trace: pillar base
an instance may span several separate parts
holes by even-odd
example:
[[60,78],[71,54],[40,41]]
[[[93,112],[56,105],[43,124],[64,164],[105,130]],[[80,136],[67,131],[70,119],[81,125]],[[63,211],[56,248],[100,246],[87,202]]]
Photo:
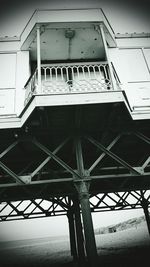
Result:
[[88,181],[84,182],[82,179],[82,181],[75,184],[76,189],[77,189],[79,201],[80,202],[82,215],[84,232],[85,240],[85,245],[88,262],[88,266],[90,267],[94,267],[98,266],[98,258],[96,244],[94,231],[92,218],[91,213],[89,198],[89,190],[90,182]]

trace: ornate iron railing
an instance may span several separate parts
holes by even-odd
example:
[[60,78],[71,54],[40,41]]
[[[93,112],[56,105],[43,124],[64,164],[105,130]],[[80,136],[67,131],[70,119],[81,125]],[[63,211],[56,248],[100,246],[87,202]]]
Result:
[[[59,94],[78,93],[97,92],[110,90],[114,90],[108,64],[107,62],[101,62],[97,63],[92,63],[64,64],[58,64],[52,65],[48,64],[41,65],[41,89],[38,85],[37,68],[28,81],[25,86],[26,91],[25,104],[29,101],[32,95],[39,94]],[[117,81],[115,75],[114,76],[117,86]]]

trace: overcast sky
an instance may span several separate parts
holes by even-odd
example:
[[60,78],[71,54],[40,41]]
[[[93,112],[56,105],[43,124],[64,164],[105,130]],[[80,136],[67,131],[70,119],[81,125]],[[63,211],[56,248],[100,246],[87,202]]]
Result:
[[0,15],[0,36],[11,36],[20,35],[24,27],[33,13],[35,9],[42,9],[46,8],[53,9],[64,9],[87,8],[102,8],[116,33],[123,33],[127,32],[131,33],[136,32],[149,32],[150,22],[149,9],[150,5],[150,1],[146,0],[140,1],[129,0],[131,1],[107,0],[81,0],[83,1],[75,0],[77,1],[69,0],[47,0],[37,1],[33,0],[27,1],[7,1],[9,0],[1,2]]

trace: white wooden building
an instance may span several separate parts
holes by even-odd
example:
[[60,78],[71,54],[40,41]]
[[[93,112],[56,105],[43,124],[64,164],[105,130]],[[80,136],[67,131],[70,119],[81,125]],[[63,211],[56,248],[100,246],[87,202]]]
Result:
[[21,127],[36,106],[43,106],[94,103],[124,102],[133,120],[142,119],[149,119],[150,105],[150,33],[146,32],[132,32],[124,33],[124,27],[122,32],[118,33],[113,29],[113,24],[110,23],[113,17],[113,11],[107,17],[104,10],[100,8],[72,9],[74,10],[66,9],[52,10],[50,6],[45,9],[32,9],[19,17],[14,18],[12,28],[4,22],[1,27],[0,46],[0,128],[9,127],[9,123],[14,127]]

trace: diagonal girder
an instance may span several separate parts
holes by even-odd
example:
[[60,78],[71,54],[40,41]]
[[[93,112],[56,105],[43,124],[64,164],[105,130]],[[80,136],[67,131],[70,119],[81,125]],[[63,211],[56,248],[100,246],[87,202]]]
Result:
[[2,158],[4,156],[11,150],[19,143],[18,140],[14,142],[9,146],[2,152],[0,154],[0,158]]
[[82,177],[78,174],[80,173],[76,172],[67,164],[61,159],[52,152],[47,148],[36,140],[35,139],[31,141],[39,148],[47,154],[53,159],[60,165],[69,172],[74,176],[72,177],[78,177],[76,178],[82,179]]
[[142,166],[143,169],[145,169],[148,165],[150,162],[150,155],[145,161]]
[[[146,143],[150,145],[150,138],[148,138],[148,137],[144,135],[139,132],[135,132],[135,135],[140,139]],[[148,165],[150,162],[150,156],[148,156],[148,157],[145,161],[142,166],[142,169],[145,169]]]
[[[101,160],[105,157],[106,153],[102,153],[97,159],[91,166],[88,170],[90,172],[96,167]],[[118,141],[120,139],[121,135],[119,135],[107,146],[107,150],[110,150]]]
[[[95,207],[98,207],[103,202],[104,199],[107,195],[105,192],[101,198],[97,196],[97,197],[99,201],[98,202],[95,206]],[[93,206],[94,206],[94,205]]]
[[119,193],[115,192],[114,193],[119,199],[118,204],[121,202],[125,204],[129,204],[129,202],[125,199],[127,199],[130,193],[128,192],[124,192],[123,196],[120,196]]
[[45,210],[39,205],[43,202],[41,201],[42,202],[38,204],[33,198],[32,200],[31,200],[34,205],[35,205],[35,210],[37,208],[41,210],[41,212],[45,213],[46,215]]
[[56,203],[64,209],[64,210],[69,208],[70,206],[63,202],[64,197],[61,198],[57,197],[59,198],[54,197],[54,198],[47,199],[50,201]]
[[47,204],[44,203],[45,199],[32,199],[19,201],[19,203],[14,201],[9,201],[6,203],[0,203],[0,221],[18,220],[35,218],[48,217],[52,216],[65,215],[71,206],[65,206],[64,202],[63,201],[64,197],[52,198],[48,200],[46,200]]
[[0,167],[9,175],[15,180],[18,184],[25,185],[26,183],[22,181],[18,175],[17,175],[4,164],[0,161]]
[[150,145],[150,138],[148,138],[148,137],[144,135],[139,132],[135,132],[135,135],[145,142]]
[[[4,164],[0,161],[0,167],[8,174],[17,182],[20,184],[25,184],[19,177],[18,175],[17,175]],[[7,153],[15,147],[19,142],[18,140],[14,142],[10,145],[2,152],[0,154],[0,158],[4,157]]]
[[141,175],[141,173],[137,171],[130,165],[115,154],[107,149],[100,143],[93,138],[89,136],[85,136],[85,138],[97,147],[107,155],[111,157],[113,159],[119,163],[127,169],[133,174],[137,175]]
[[[53,157],[49,156],[31,173],[31,178],[32,178],[46,165],[52,158]],[[63,140],[65,141],[63,142],[52,152],[54,155],[68,142],[69,138],[65,139],[67,140]]]
[[84,164],[83,157],[82,149],[81,138],[80,136],[77,136],[75,139],[76,156],[77,161],[77,165],[78,171],[81,176],[84,176],[85,174]]
[[[18,199],[17,203],[9,201],[6,203],[0,203],[0,221],[4,221],[24,219],[38,218],[56,216],[67,215],[68,210],[73,207],[70,201],[68,205],[64,205],[64,197],[56,197],[48,199],[32,199],[20,201]],[[140,191],[112,192],[114,193],[102,193],[95,195],[93,201],[93,195],[90,199],[91,212],[117,211],[122,210],[137,209],[142,208],[142,195],[147,202],[148,207],[150,207],[150,190],[145,190],[140,193]],[[125,199],[124,203],[123,204],[122,199]],[[45,205],[44,201],[47,201],[47,204]],[[110,203],[109,199],[112,200]],[[145,192],[147,194],[145,197]],[[39,209],[36,211],[37,207]],[[31,206],[34,205],[34,207]],[[8,209],[11,208],[11,212],[10,209]],[[96,201],[97,198],[97,203]]]
[[[134,191],[125,191],[122,197],[121,192],[117,192],[102,194],[102,193],[95,196],[97,198],[98,202],[94,199],[94,202],[91,197],[90,202],[92,207],[92,211],[96,211],[95,212],[99,211],[124,210],[136,208],[142,208],[142,198],[140,192]],[[147,192],[149,196],[145,198],[149,207],[150,207],[150,200],[149,202],[150,194],[150,190],[146,190],[148,191],[144,191],[144,193]],[[110,198],[112,200],[114,204],[110,204],[109,201]],[[123,203],[121,200],[124,195],[125,197]],[[117,200],[116,197],[116,193],[117,195]],[[103,205],[100,204],[104,203],[103,204]],[[105,198],[105,202],[104,200]]]

